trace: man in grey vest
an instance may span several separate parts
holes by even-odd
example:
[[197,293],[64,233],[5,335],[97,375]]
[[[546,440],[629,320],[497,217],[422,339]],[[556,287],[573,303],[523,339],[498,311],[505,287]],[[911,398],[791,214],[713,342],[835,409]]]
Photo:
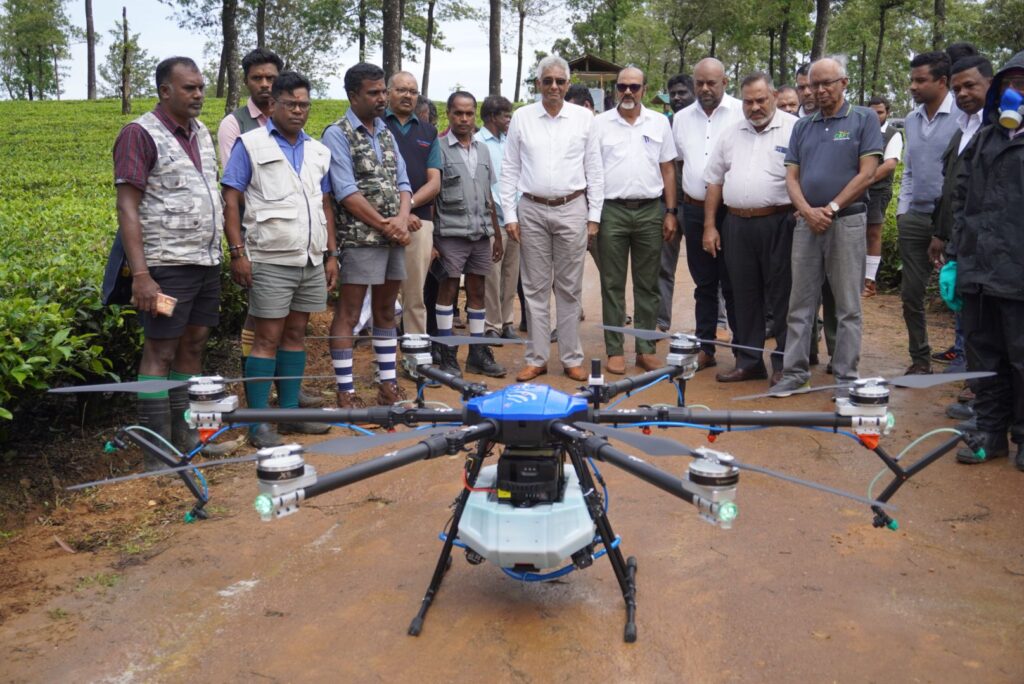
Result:
[[265,48],[258,48],[246,54],[241,63],[245,87],[249,93],[246,103],[227,115],[221,120],[217,133],[218,145],[222,166],[226,168],[231,153],[238,136],[266,125],[271,113],[271,89],[274,81],[284,67],[283,62],[277,54]]
[[[442,165],[441,190],[436,201],[436,220],[432,241],[448,277],[440,282],[436,305],[437,335],[451,336],[455,302],[461,275],[465,275],[468,326],[471,337],[483,338],[485,326],[485,284],[493,263],[501,260],[503,247],[491,187],[497,180],[487,146],[474,139],[476,101],[473,95],[464,91],[455,91],[448,99],[446,108],[451,131],[440,139]],[[466,372],[502,378],[507,370],[496,362],[488,345],[470,345]],[[441,369],[461,377],[455,346],[441,345]]]
[[383,70],[375,65],[360,62],[345,73],[344,82],[350,105],[345,115],[325,130],[322,141],[331,152],[330,177],[334,199],[335,223],[339,248],[340,291],[331,328],[331,354],[337,380],[337,400],[339,408],[350,408],[360,404],[354,392],[352,361],[352,332],[358,322],[367,287],[372,286],[371,297],[373,345],[380,376],[377,404],[391,405],[405,397],[396,380],[397,341],[395,307],[399,289],[406,276],[404,248],[410,241],[410,233],[420,228],[419,219],[410,214],[412,193],[405,165],[394,137],[382,119],[387,101]]
[[[160,100],[155,109],[122,128],[113,149],[119,230],[133,278],[132,293],[144,332],[144,343],[138,378],[185,380],[201,372],[202,354],[211,329],[219,323],[221,242],[223,233],[222,205],[217,188],[217,163],[213,138],[198,118],[204,102],[204,79],[193,59],[175,56],[159,63],[155,76]],[[138,394],[139,422],[171,442],[181,451],[193,450],[198,440],[183,418],[189,404],[186,387],[170,391]],[[150,471],[164,466],[156,455],[145,451],[145,466]],[[177,299],[168,315],[167,296]]]
[[[233,281],[249,291],[249,314],[254,320],[254,343],[243,370],[246,378],[282,376],[277,382],[280,408],[299,408],[300,379],[306,368],[305,335],[310,314],[326,309],[327,291],[333,287],[338,271],[333,224],[329,177],[330,151],[303,131],[311,106],[309,81],[296,72],[283,72],[275,79],[271,94],[271,119],[265,124],[238,137],[223,176],[225,219]],[[282,439],[268,423],[251,426],[248,439],[255,448],[280,446]],[[249,408],[268,407],[270,382],[249,382],[247,396]],[[324,434],[330,427],[321,423],[292,422],[278,426],[283,433]]]

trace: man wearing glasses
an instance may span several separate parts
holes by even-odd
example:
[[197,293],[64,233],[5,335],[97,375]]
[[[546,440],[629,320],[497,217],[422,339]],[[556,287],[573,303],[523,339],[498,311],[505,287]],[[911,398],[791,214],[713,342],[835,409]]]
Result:
[[[595,122],[604,166],[605,199],[598,236],[599,252],[603,256],[600,272],[603,323],[621,327],[625,322],[625,290],[627,269],[631,262],[636,328],[653,329],[660,300],[658,278],[662,243],[671,241],[677,228],[674,160],[677,154],[667,118],[641,105],[647,90],[645,74],[635,67],[627,67],[618,74],[616,85],[617,107],[598,116]],[[622,333],[604,331],[608,372],[619,375],[625,372]],[[636,338],[636,366],[643,370],[654,370],[662,365],[655,355],[655,342]],[[662,195],[666,209],[662,209]]]
[[[884,147],[877,115],[866,107],[854,106],[845,100],[846,74],[843,64],[827,57],[813,63],[809,71],[810,85],[814,92],[819,111],[795,123],[785,159],[787,189],[798,216],[792,243],[792,284],[789,306],[783,377],[771,390],[781,397],[809,383],[810,334],[823,282],[827,279],[834,294],[838,324],[835,352],[832,363],[838,384],[856,379],[861,345],[861,297],[866,249],[866,192],[872,181]],[[849,392],[839,389],[835,394],[842,397]]]
[[[249,313],[254,321],[254,342],[244,368],[244,377],[291,376],[277,382],[280,408],[298,408],[300,382],[306,366],[305,335],[309,314],[326,309],[327,290],[333,287],[338,271],[330,196],[330,151],[302,130],[309,116],[311,83],[297,72],[283,72],[275,78],[269,100],[271,116],[266,125],[242,134],[235,142],[222,181],[225,204],[225,231],[228,238],[233,281],[249,291]],[[256,449],[281,445],[282,439],[268,423],[250,427],[249,440]],[[249,408],[267,408],[271,382],[249,382],[247,394]],[[301,423],[280,424],[281,432],[323,434],[330,429],[325,424]]]
[[594,133],[594,117],[588,110],[563,100],[570,79],[567,61],[557,56],[547,56],[537,64],[537,87],[542,100],[516,110],[510,123],[500,181],[501,201],[508,236],[521,243],[521,273],[527,304],[529,337],[526,353],[526,365],[517,377],[517,382],[528,382],[545,373],[550,349],[550,298],[553,285],[556,307],[559,351],[565,375],[582,383],[587,377],[579,334],[583,270],[588,235],[597,235],[604,198],[604,179],[599,141]]

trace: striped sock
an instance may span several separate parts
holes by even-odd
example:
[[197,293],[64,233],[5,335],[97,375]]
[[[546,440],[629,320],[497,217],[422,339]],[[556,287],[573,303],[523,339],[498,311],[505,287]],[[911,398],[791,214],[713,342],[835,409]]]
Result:
[[352,349],[331,349],[332,363],[336,377],[337,387],[337,392],[354,392],[354,387],[352,367],[353,366]]
[[251,350],[255,339],[255,332],[252,330],[247,330],[243,328],[240,335],[240,348],[242,357],[247,357],[251,354]]
[[373,346],[379,371],[380,382],[396,382],[397,333],[395,328],[379,328],[374,326],[371,333],[375,337],[387,337],[392,339],[386,340],[374,339]]
[[454,305],[447,306],[436,304],[435,307],[437,331],[437,336],[450,336],[452,332],[454,313]]
[[470,335],[476,337],[483,337],[485,326],[485,309],[475,309],[467,307],[468,327]]

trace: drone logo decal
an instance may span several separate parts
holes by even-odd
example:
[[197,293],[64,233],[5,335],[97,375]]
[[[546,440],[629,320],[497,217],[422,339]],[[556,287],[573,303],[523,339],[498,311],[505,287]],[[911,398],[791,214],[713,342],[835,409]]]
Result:
[[539,400],[538,394],[530,389],[534,386],[526,385],[521,386],[514,386],[508,389],[504,393],[504,397],[507,402],[514,404],[524,404]]

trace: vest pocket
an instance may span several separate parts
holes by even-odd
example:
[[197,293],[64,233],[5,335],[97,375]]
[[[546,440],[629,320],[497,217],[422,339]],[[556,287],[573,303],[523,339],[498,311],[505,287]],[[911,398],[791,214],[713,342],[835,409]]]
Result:
[[254,239],[255,249],[259,251],[271,252],[304,250],[306,245],[307,237],[305,230],[299,230],[299,210],[295,207],[282,206],[261,208],[256,213],[256,227]]
[[447,175],[442,178],[441,197],[441,201],[446,204],[454,205],[463,203],[465,201],[464,192],[460,176],[454,175]]

